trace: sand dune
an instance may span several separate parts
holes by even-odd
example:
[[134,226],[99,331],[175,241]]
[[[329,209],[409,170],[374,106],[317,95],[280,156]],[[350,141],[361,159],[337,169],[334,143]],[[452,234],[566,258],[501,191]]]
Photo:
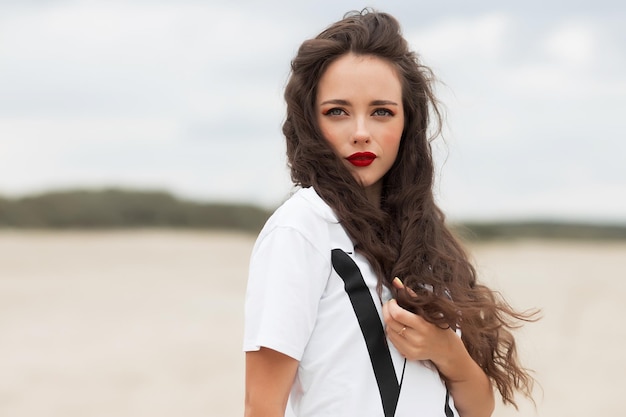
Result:
[[[242,234],[168,231],[106,232],[4,232],[0,233],[0,415],[13,417],[172,416],[242,416],[243,383],[242,312],[248,256],[255,238]],[[526,241],[474,245],[470,248],[483,279],[502,291],[516,308],[542,307],[544,319],[519,331],[521,353],[541,384],[536,394],[537,408],[523,401],[519,414],[510,408],[498,408],[495,416],[566,416],[621,415],[626,359],[622,353],[626,335],[622,321],[626,306],[622,300],[626,292],[626,243],[585,243]]]

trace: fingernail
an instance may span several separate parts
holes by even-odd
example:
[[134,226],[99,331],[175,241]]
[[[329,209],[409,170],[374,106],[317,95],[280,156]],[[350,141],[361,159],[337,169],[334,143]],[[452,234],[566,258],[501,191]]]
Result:
[[393,280],[393,282],[397,283],[398,284],[403,287],[404,287],[404,286],[401,280],[397,277],[396,276]]

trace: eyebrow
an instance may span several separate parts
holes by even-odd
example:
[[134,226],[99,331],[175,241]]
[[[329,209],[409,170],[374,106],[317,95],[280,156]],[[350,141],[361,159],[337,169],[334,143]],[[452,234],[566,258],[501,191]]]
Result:
[[[345,106],[350,105],[350,102],[346,100],[340,99],[330,99],[332,100],[327,100],[319,104],[321,105],[334,104],[339,105],[343,105]],[[374,100],[368,104],[371,106],[389,105],[398,106],[398,103],[395,102],[390,100]]]

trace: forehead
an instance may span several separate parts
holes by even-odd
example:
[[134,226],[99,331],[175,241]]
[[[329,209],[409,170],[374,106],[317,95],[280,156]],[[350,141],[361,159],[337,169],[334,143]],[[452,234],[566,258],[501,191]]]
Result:
[[345,99],[354,98],[375,99],[400,100],[402,96],[402,85],[396,69],[389,61],[370,55],[357,55],[349,53],[340,57],[330,64],[320,79],[317,91],[317,100],[333,98]]

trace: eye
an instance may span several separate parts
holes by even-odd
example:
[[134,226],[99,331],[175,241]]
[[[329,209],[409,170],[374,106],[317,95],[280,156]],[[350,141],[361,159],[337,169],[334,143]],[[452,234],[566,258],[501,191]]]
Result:
[[393,112],[388,109],[382,108],[375,110],[372,115],[375,116],[382,116],[380,117],[389,116],[393,116],[394,114]]
[[342,109],[340,108],[332,108],[323,113],[325,114],[323,115],[332,116],[341,116],[347,113]]

